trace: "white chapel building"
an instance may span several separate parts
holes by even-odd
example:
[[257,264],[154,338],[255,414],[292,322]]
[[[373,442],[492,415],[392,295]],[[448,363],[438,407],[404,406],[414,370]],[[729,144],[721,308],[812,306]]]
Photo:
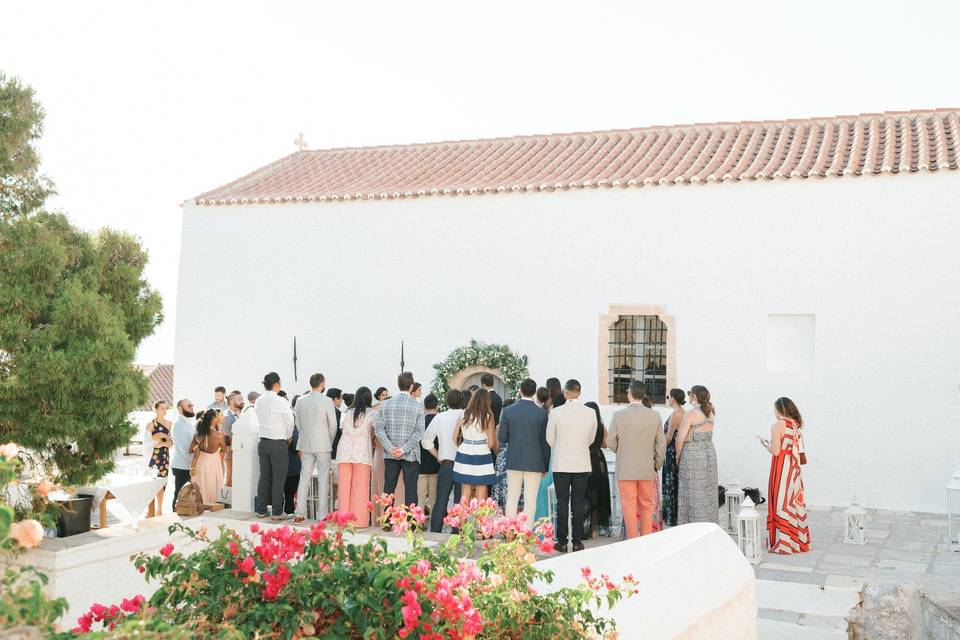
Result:
[[[708,386],[717,409],[716,441],[721,484],[734,477],[765,492],[770,458],[754,435],[768,433],[777,396],[793,397],[803,413],[809,463],[804,469],[808,505],[847,505],[855,494],[865,506],[943,512],[946,483],[960,455],[960,110],[935,110],[767,122],[722,123],[362,148],[299,151],[185,203],[177,308],[175,396],[205,403],[216,385],[255,390],[265,371],[277,370],[291,393],[305,390],[310,372],[323,371],[330,385],[352,392],[359,386],[395,388],[402,347],[405,366],[429,389],[438,363],[471,340],[504,345],[528,359],[529,373],[541,386],[549,376],[580,379],[584,400],[596,399],[609,417],[631,378],[643,379],[659,402],[670,387]],[[232,303],[210,295],[230,290]]]

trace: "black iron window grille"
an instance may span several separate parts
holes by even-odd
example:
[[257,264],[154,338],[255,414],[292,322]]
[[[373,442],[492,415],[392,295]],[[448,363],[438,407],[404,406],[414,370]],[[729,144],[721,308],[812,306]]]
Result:
[[609,330],[608,380],[608,398],[610,403],[628,403],[627,390],[633,380],[638,380],[644,383],[651,400],[657,404],[664,404],[667,391],[667,364],[666,360],[667,328],[658,316],[644,315],[620,316]]

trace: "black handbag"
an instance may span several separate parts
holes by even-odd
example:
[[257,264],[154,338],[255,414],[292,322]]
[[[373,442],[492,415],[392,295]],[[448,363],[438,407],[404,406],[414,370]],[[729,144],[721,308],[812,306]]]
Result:
[[746,488],[746,486],[743,490],[745,496],[749,497],[755,505],[759,505],[765,503],[766,499],[761,495],[759,488]]

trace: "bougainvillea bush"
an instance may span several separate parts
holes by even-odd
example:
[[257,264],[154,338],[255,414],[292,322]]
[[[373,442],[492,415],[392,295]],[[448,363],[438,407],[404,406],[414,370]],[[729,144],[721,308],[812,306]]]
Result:
[[134,597],[112,606],[96,605],[79,620],[74,633],[112,636],[169,631],[168,638],[187,629],[192,637],[235,638],[426,639],[615,638],[614,622],[596,613],[637,591],[632,576],[622,576],[616,583],[607,576],[593,577],[585,567],[582,585],[546,593],[536,591],[534,585],[551,582],[553,575],[533,567],[535,549],[553,550],[553,526],[543,521],[532,530],[521,515],[513,519],[499,516],[492,500],[455,505],[446,521],[461,530],[444,544],[430,546],[419,532],[425,518],[420,508],[390,507],[384,517],[396,532],[406,532],[410,550],[389,553],[386,539],[375,535],[366,542],[353,542],[344,534],[353,529],[353,515],[336,513],[306,529],[250,527],[251,537],[222,527],[217,538],[177,525],[171,528],[208,544],[202,551],[183,553],[169,543],[155,555],[139,555],[134,562],[147,579],[159,580],[161,587],[148,599]]
[[47,495],[55,486],[47,480],[26,487],[22,481],[23,466],[19,447],[12,443],[0,444],[0,637],[26,637],[27,633],[52,633],[55,621],[68,609],[65,599],[49,599],[44,592],[48,578],[31,567],[21,567],[12,561],[23,550],[38,546],[44,538],[44,524],[53,525],[54,519],[48,508]]

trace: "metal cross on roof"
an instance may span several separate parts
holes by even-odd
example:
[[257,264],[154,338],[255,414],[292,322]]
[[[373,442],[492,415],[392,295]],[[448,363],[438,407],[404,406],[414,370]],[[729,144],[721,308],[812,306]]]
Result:
[[302,132],[300,132],[297,137],[293,142],[297,146],[300,151],[305,150],[308,146],[306,141]]

